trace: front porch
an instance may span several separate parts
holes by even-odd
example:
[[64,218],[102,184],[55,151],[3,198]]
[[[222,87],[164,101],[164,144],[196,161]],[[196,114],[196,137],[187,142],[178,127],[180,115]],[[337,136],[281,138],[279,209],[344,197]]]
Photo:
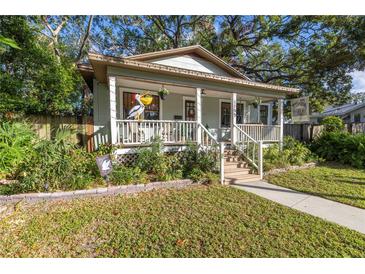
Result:
[[[149,143],[158,137],[164,143],[170,145],[182,145],[193,142],[204,146],[221,142],[234,145],[243,140],[242,131],[256,141],[266,143],[280,142],[282,138],[282,127],[280,123],[282,115],[281,100],[271,97],[262,97],[262,103],[256,106],[252,104],[256,97],[249,94],[222,91],[199,87],[175,85],[164,82],[147,81],[143,79],[133,79],[129,77],[110,77],[109,81],[110,99],[110,123],[112,143],[124,147],[138,146]],[[152,104],[146,108],[141,120],[127,120],[128,112],[136,103],[133,99],[133,94],[149,91],[153,98]],[[171,92],[164,101],[158,97],[158,91],[162,86]]]

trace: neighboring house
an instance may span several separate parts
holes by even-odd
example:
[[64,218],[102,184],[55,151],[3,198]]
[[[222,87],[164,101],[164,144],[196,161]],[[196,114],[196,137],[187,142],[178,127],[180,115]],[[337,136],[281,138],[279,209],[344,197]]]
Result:
[[[114,57],[91,53],[88,56],[91,66],[79,66],[81,73],[93,92],[94,140],[95,147],[102,143],[118,144],[122,147],[134,147],[147,143],[158,136],[168,145],[183,145],[189,142],[194,142],[204,145],[220,142],[235,144],[246,141],[259,142],[278,142],[283,140],[283,100],[287,94],[297,93],[298,89],[256,82],[252,81],[227,63],[199,45],[180,48],[125,57]],[[146,107],[141,121],[126,120],[129,110],[136,104],[134,94],[149,91],[153,96],[153,103]],[[278,107],[278,125],[272,125],[273,117],[273,104],[276,100]],[[158,91],[162,88],[168,89],[170,93],[164,101],[159,98]]]
[[320,123],[320,122],[324,117],[331,116],[335,116],[339,117],[343,119],[344,123],[365,123],[365,102],[361,103],[356,103],[346,104],[341,106],[335,107],[329,107],[325,109],[322,113],[313,113],[311,116],[311,122],[314,123]]

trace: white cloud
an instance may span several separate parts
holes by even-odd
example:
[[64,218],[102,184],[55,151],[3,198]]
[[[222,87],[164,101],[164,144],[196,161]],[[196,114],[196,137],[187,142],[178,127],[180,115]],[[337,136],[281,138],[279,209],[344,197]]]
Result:
[[355,71],[352,73],[349,74],[352,76],[352,82],[353,88],[352,86],[351,92],[365,92],[365,71]]

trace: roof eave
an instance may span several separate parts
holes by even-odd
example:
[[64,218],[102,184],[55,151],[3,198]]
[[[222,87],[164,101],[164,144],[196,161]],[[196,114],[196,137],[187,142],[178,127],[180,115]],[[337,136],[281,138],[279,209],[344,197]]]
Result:
[[[230,77],[212,75],[205,73],[193,71],[160,65],[153,64],[153,66],[157,66],[165,69],[162,71],[158,69],[151,67],[151,64],[142,62],[134,61],[137,64],[128,63],[128,59],[124,58],[108,56],[90,53],[89,55],[89,59],[93,67],[98,63],[104,65],[105,67],[102,71],[106,71],[106,67],[107,65],[128,68],[137,70],[148,71],[156,72],[173,75],[179,75],[183,74],[188,77],[196,79],[201,79],[213,81],[222,83],[223,82],[230,84],[242,86],[250,88],[272,91],[284,94],[297,94],[299,91],[299,89],[285,87],[273,85],[250,81],[245,80],[238,78],[231,78],[230,80],[226,80]],[[184,71],[184,73],[176,72],[176,70]],[[241,81],[246,81],[246,83],[239,82]],[[103,82],[107,82],[105,78]]]

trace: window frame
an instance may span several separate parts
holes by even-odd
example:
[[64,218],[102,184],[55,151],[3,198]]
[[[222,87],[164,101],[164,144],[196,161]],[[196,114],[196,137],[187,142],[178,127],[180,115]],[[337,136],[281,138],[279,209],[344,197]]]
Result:
[[[230,112],[231,110],[231,100],[225,99],[219,99],[219,128],[222,129],[226,129],[231,127],[230,125],[228,126],[222,126],[222,103],[229,103],[230,105]],[[236,103],[238,104],[236,105],[241,105],[243,106],[242,121],[243,119],[242,123],[245,124],[247,120],[247,114],[246,116],[247,110],[247,102],[245,101],[241,101]],[[230,114],[231,116],[231,113]]]

